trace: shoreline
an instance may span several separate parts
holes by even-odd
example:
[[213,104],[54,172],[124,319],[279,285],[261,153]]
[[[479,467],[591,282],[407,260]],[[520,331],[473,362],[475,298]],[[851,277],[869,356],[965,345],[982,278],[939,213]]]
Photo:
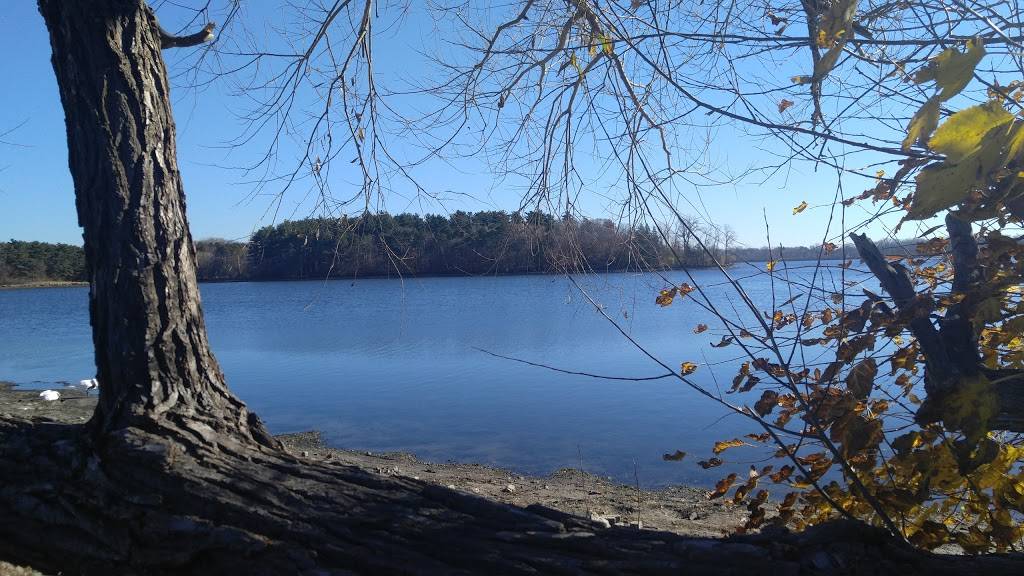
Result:
[[[582,470],[564,467],[546,476],[532,476],[505,469],[474,463],[424,461],[412,454],[400,452],[380,453],[326,446],[319,431],[275,435],[293,456],[311,462],[331,462],[357,467],[370,473],[386,476],[398,476],[432,484],[521,507],[540,505],[572,515],[591,519],[605,526],[630,526],[637,528],[668,531],[694,537],[723,537],[745,522],[747,512],[744,506],[733,505],[729,499],[708,500],[706,489],[679,485],[655,489],[645,489],[618,483]],[[46,402],[39,397],[39,390],[20,390],[11,384],[0,381],[0,417],[12,416],[41,424],[50,423],[83,424],[90,419],[98,398],[74,387],[60,388],[62,400]]]
[[[395,274],[391,275],[335,276],[328,278],[315,277],[303,278],[214,278],[198,279],[199,284],[267,283],[284,282],[352,282],[362,280],[396,280],[438,278],[497,278],[512,277],[565,276],[566,272],[517,272],[515,273],[486,273],[476,274],[454,273]],[[0,284],[0,290],[90,286],[88,282],[80,281],[38,281],[19,284]],[[594,270],[573,272],[569,274],[593,274],[597,275],[614,274],[642,274],[652,272],[652,270],[624,270]],[[684,266],[656,270],[664,272],[685,270]],[[714,268],[714,266],[691,266],[690,269],[701,270]]]
[[[201,278],[197,280],[201,284],[264,283],[283,282],[352,282],[362,280],[394,280],[440,278],[487,278],[557,276],[575,275],[644,274],[655,272],[675,272],[687,270],[716,270],[716,265],[677,266],[646,270],[632,269],[581,270],[569,272],[522,272],[500,273],[481,273],[477,274],[453,272],[449,273],[436,272],[419,274],[415,273],[370,275],[294,278]],[[13,284],[0,284],[0,290],[72,287],[90,286],[86,281],[67,281],[47,280]],[[726,269],[740,265],[754,263],[749,261],[735,260],[723,265]],[[821,262],[842,261],[838,258],[823,258]],[[791,260],[790,264],[814,260]]]
[[0,290],[32,289],[43,288],[55,288],[89,286],[89,283],[84,281],[35,281],[21,284],[0,284]]

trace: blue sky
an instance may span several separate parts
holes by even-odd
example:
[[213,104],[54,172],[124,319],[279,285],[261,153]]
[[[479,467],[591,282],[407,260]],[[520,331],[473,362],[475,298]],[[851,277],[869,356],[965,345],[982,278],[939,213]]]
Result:
[[[63,115],[52,70],[47,33],[33,1],[9,2],[0,14],[0,52],[9,56],[0,60],[0,75],[8,88],[0,93],[0,133],[10,130],[0,145],[0,239],[34,240],[80,244],[71,179],[68,172]],[[228,167],[245,164],[263,151],[257,145],[232,151],[224,144],[245,129],[237,115],[244,103],[228,84],[215,84],[198,93],[172,87],[178,131],[179,161],[188,198],[188,213],[194,237],[246,238],[255,228],[286,218],[301,218],[312,213],[307,186],[290,190],[277,211],[270,195],[252,197],[254,179]],[[741,183],[697,190],[681,184],[677,191],[679,209],[685,213],[701,212],[712,222],[731,225],[741,244],[756,246],[765,244],[765,217],[771,225],[772,242],[790,245],[820,242],[836,185],[833,171],[795,163],[765,182],[757,176]],[[447,192],[443,205],[423,201],[397,183],[384,205],[389,211],[444,212],[460,209],[514,209],[519,203],[521,188],[515,181],[495,179],[483,161],[460,161],[453,164],[436,162],[421,167],[416,175],[428,189]],[[401,79],[429,70],[413,54],[437,33],[424,16],[414,12],[403,21],[400,32],[384,32],[375,39],[378,73],[385,79]],[[738,129],[721,127],[708,153],[713,163],[740,168],[770,162],[772,141],[751,138]],[[254,31],[279,17],[269,2],[247,2],[245,15]],[[581,197],[580,207],[587,216],[608,217],[612,190]],[[353,175],[339,171],[331,186],[337,191],[353,186]],[[859,192],[871,183],[849,179],[843,184],[846,197]],[[812,208],[795,217],[791,209],[805,199]],[[578,156],[584,165],[598,166],[600,159],[587,159],[583,149]],[[849,222],[859,221],[864,212],[846,215]],[[174,74],[176,57],[165,52]]]

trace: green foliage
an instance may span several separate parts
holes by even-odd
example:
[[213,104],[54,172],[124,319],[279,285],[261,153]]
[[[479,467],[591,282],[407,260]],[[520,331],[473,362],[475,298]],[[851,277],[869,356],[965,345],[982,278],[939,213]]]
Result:
[[80,247],[63,244],[52,244],[40,242],[28,242],[11,240],[0,245],[0,285],[13,285],[49,281],[84,281],[86,277],[84,252]]

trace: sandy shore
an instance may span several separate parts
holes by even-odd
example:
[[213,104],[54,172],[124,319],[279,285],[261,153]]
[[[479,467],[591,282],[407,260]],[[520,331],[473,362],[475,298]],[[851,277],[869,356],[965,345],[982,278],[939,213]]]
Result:
[[[636,526],[646,529],[664,530],[692,536],[721,537],[744,522],[746,510],[722,499],[708,500],[704,489],[680,486],[674,486],[652,491],[616,483],[580,470],[565,468],[543,477],[518,474],[512,471],[471,463],[438,463],[422,461],[413,455],[402,453],[378,453],[325,446],[318,431],[278,436],[287,449],[298,457],[314,461],[330,460],[358,467],[377,474],[402,476],[466,492],[521,507],[539,504],[568,513],[593,519],[602,524]],[[19,390],[0,381],[0,415],[15,415],[41,422],[84,423],[90,418],[97,399],[75,388],[61,388],[62,399],[58,401],[44,401],[39,396],[39,391]],[[0,564],[0,576],[5,576],[4,567]]]

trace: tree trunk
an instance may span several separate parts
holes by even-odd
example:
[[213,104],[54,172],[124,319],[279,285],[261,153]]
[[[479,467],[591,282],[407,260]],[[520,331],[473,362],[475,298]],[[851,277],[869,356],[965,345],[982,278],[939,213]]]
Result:
[[[1024,432],[1024,371],[1014,369],[988,370],[981,366],[975,331],[962,304],[955,304],[948,309],[938,329],[928,317],[919,315],[910,321],[909,326],[926,360],[925,375],[925,389],[928,395],[915,416],[919,423],[926,424],[940,420],[944,399],[957,390],[964,376],[983,372],[994,383],[992,387],[997,403],[997,412],[986,424],[990,430]],[[874,243],[864,234],[851,233],[850,237],[857,249],[861,259],[876,277],[899,309],[905,311],[914,304],[917,293],[913,287],[908,270],[897,262],[888,262]],[[971,282],[975,282],[976,250],[970,226],[949,215],[947,225],[954,248],[953,256],[955,272],[954,290],[964,293]]]
[[102,391],[93,424],[97,439],[132,426],[149,430],[165,428],[218,441],[273,443],[260,421],[227,389],[222,372],[209,348],[196,280],[195,253],[186,218],[184,193],[176,159],[175,133],[166,71],[161,52],[161,32],[149,7],[143,0],[95,0],[89,1],[39,0],[39,6],[49,31],[53,53],[52,61],[65,111],[71,173],[74,181],[79,224],[84,228],[84,243],[90,286],[90,312],[97,369]]

